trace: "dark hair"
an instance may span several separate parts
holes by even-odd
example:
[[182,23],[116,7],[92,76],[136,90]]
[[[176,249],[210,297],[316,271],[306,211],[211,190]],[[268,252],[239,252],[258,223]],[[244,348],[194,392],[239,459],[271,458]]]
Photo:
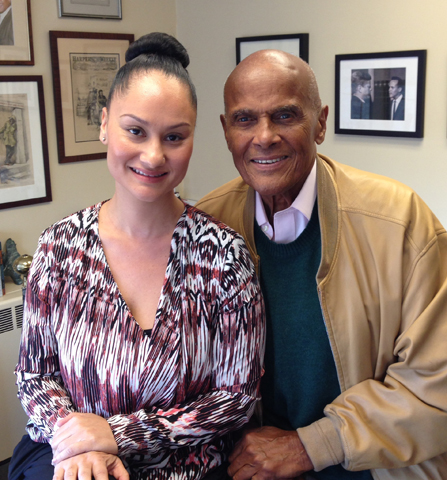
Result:
[[405,86],[405,81],[401,78],[397,76],[392,76],[390,80],[396,80],[397,82],[397,86],[402,88],[402,90]]
[[130,80],[133,76],[141,73],[145,73],[155,70],[162,72],[167,76],[175,78],[188,87],[190,93],[192,105],[197,109],[197,98],[195,88],[186,69],[189,64],[189,56],[186,50],[180,42],[172,36],[165,33],[157,32],[153,32],[142,37],[131,44],[126,52],[125,57],[127,63],[120,68],[116,75],[111,87],[108,97],[106,106],[109,110],[112,98],[117,93],[121,93],[128,89]]

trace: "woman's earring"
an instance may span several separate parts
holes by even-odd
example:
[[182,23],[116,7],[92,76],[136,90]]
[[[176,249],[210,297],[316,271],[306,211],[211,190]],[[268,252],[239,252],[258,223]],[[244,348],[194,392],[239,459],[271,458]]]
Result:
[[102,137],[102,141],[105,142],[106,138],[107,137]]

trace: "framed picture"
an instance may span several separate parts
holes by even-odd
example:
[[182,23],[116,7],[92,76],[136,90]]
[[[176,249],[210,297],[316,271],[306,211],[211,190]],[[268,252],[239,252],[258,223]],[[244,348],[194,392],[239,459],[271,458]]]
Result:
[[257,51],[265,49],[274,49],[281,50],[299,57],[308,62],[309,52],[309,34],[286,34],[282,35],[259,36],[249,37],[242,37],[236,38],[236,60],[237,64],[249,55]]
[[32,33],[31,12],[30,0],[3,0],[0,4],[0,14],[2,18],[0,22],[0,65],[34,65],[34,59]]
[[424,116],[426,57],[426,50],[405,51],[361,54],[336,55],[335,94],[335,133],[344,134],[409,137],[423,138]]
[[50,181],[48,151],[42,76],[0,76],[0,209],[16,207],[52,201]]
[[59,17],[85,17],[92,18],[115,19],[122,19],[122,9],[121,0],[58,0],[59,8]]
[[105,158],[106,147],[99,141],[102,108],[105,106],[111,85],[118,70],[125,62],[125,53],[129,45],[134,39],[134,34],[85,33],[80,32],[50,31],[50,41],[52,64],[59,163],[64,163]]

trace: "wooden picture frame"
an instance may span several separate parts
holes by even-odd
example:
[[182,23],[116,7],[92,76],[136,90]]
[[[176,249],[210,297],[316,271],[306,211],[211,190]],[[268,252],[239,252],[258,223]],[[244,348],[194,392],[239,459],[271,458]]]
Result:
[[336,55],[335,88],[335,133],[340,134],[423,138],[425,94],[426,50],[389,52],[360,54]]
[[106,146],[99,141],[99,130],[102,108],[105,104],[111,84],[118,70],[125,62],[125,52],[134,39],[134,34],[91,33],[85,32],[50,31],[50,43],[52,63],[58,151],[59,163],[65,163],[104,158],[106,157]]
[[50,178],[44,97],[42,76],[0,76],[0,209],[10,208],[52,201]]
[[0,13],[6,13],[0,25],[0,65],[34,65],[34,57],[31,14],[31,5],[30,0],[14,0],[11,4],[10,9]]
[[59,14],[60,17],[77,17],[90,18],[113,19],[122,19],[122,5],[121,0],[58,0]]
[[284,51],[295,55],[307,62],[309,61],[309,34],[285,34],[281,35],[258,36],[246,37],[240,37],[236,38],[236,63],[238,64],[247,56],[257,51],[265,49],[275,49]]

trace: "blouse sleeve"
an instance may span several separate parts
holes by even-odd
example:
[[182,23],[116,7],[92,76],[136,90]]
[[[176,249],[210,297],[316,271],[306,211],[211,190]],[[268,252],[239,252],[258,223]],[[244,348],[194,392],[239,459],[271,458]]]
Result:
[[260,289],[248,251],[240,237],[236,238],[228,252],[224,271],[220,284],[220,307],[216,312],[212,321],[214,321],[212,355],[213,368],[210,387],[206,389],[207,393],[165,410],[158,408],[147,410],[140,410],[130,415],[115,415],[108,419],[118,445],[120,455],[142,450],[154,456],[163,450],[208,443],[217,437],[238,429],[247,423],[254,410],[255,404],[259,397],[259,385],[263,370],[263,363],[265,336],[265,316],[264,305]]
[[51,324],[51,306],[49,301],[51,289],[51,276],[48,264],[48,246],[41,238],[30,269],[24,306],[23,323],[18,362],[15,372],[17,377],[18,396],[26,413],[30,419],[27,427],[32,439],[36,441],[45,442],[52,438],[57,420],[75,411],[68,393],[64,387],[60,374],[57,344]]

